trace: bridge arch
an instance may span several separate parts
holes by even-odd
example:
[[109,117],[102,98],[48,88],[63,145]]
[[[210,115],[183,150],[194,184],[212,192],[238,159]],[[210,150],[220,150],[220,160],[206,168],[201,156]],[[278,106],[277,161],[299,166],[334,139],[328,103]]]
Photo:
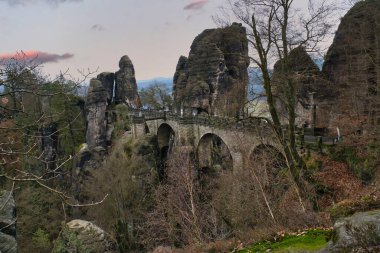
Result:
[[254,146],[251,150],[249,155],[249,159],[251,163],[257,163],[261,160],[266,160],[262,162],[267,162],[268,165],[272,165],[276,167],[282,167],[286,166],[286,160],[284,154],[276,147],[270,144],[266,144],[262,143],[261,144]]
[[224,170],[233,170],[233,158],[229,148],[223,139],[219,136],[213,133],[205,133],[199,140],[197,147],[197,155],[199,168],[204,169]]
[[152,133],[151,132],[147,123],[145,121],[144,132],[146,134]]
[[175,131],[173,127],[167,123],[163,123],[158,127],[157,132],[157,139],[158,145],[160,150],[161,158],[166,158],[167,154],[171,151],[175,143]]
[[263,187],[270,191],[272,190],[278,193],[284,189],[273,189],[278,185],[283,185],[279,183],[284,177],[283,173],[281,173],[286,166],[286,160],[282,152],[274,146],[266,144],[262,144],[255,146],[249,156],[248,160],[247,169],[254,172],[258,180],[259,180]]

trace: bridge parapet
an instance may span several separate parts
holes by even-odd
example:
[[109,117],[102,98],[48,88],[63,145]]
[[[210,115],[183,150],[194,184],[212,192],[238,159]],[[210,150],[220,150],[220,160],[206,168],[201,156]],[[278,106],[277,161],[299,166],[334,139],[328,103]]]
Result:
[[266,121],[262,119],[256,118],[251,118],[242,120],[238,120],[234,118],[215,116],[205,116],[201,115],[189,116],[181,116],[172,112],[164,111],[143,110],[139,110],[133,109],[130,114],[132,123],[137,124],[141,124],[147,121],[162,119],[175,121],[183,125],[199,125],[213,127],[215,128],[240,130],[253,130],[259,127],[264,128],[269,127]]
[[131,108],[129,112],[130,112],[129,114],[133,121],[135,118],[138,122],[140,118],[145,118],[145,120],[150,120],[161,119],[165,118],[165,116],[166,112],[164,111],[151,110],[137,109],[133,109]]

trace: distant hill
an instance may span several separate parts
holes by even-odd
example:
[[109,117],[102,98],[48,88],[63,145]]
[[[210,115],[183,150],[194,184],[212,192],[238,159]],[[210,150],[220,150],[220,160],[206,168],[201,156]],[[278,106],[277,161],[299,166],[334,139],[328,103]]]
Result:
[[250,100],[254,99],[254,98],[259,96],[259,95],[264,93],[264,88],[261,79],[261,72],[259,68],[253,67],[249,67],[248,70],[248,74],[249,80],[247,94],[247,99]]
[[320,70],[322,70],[323,65],[324,61],[324,59],[322,58],[314,58],[313,60],[316,65],[317,65]]
[[[249,79],[248,94],[248,99],[252,99],[254,96],[254,94],[262,94],[264,90],[260,79],[261,75],[260,70],[257,68],[249,67],[248,70]],[[154,84],[155,83],[162,83],[166,85],[167,89],[170,93],[172,92],[173,82],[173,78],[171,77],[158,77],[153,79],[145,80],[137,80],[137,82],[138,90],[145,89]]]
[[77,95],[81,97],[85,97],[86,96],[88,92],[89,84],[87,83],[80,85],[76,88],[75,93]]
[[162,83],[166,85],[167,89],[171,94],[172,90],[173,82],[173,77],[159,77],[155,78],[147,80],[137,80],[137,82],[138,90],[145,89],[154,84],[154,83],[158,83],[160,84]]

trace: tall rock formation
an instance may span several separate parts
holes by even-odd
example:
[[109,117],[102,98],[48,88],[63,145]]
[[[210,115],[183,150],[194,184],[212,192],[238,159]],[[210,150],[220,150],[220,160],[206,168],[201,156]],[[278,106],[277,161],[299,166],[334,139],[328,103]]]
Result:
[[298,100],[302,103],[306,103],[309,98],[309,93],[316,92],[320,84],[318,83],[319,79],[320,71],[317,65],[316,65],[303,47],[298,47],[289,52],[288,62],[288,66],[284,66],[283,61],[278,61],[274,66],[273,74],[272,79],[272,83],[274,90],[275,95],[284,96],[286,88],[285,77],[283,76],[284,68],[288,68],[290,70],[294,84],[295,84],[297,96]]
[[246,29],[240,24],[235,23],[229,27],[206,30],[196,37],[192,44],[190,53],[188,58],[181,56],[179,60],[174,78],[174,82],[173,93],[175,106],[177,110],[182,107],[210,114],[236,116],[243,107],[246,97],[246,92],[248,80],[248,75],[247,68],[249,64],[248,51],[248,42],[246,36]]
[[277,99],[277,107],[280,114],[280,118],[283,124],[287,124],[288,117],[285,103],[286,99],[287,86],[286,77],[284,76],[285,68],[291,73],[290,78],[295,88],[297,98],[296,111],[296,126],[301,127],[305,126],[312,128],[324,128],[329,127],[325,118],[329,116],[330,106],[330,99],[334,97],[333,91],[322,78],[320,70],[308,54],[304,48],[300,46],[294,49],[289,53],[288,62],[288,66],[284,66],[283,60],[275,63],[273,72],[272,81],[273,93]]
[[332,127],[341,127],[346,129],[346,132],[352,132],[353,128],[360,129],[370,125],[380,124],[380,103],[379,99],[380,91],[380,1],[376,0],[365,0],[357,3],[342,19],[337,32],[333,43],[329,49],[325,59],[323,70],[324,77],[329,81],[335,92],[336,96],[331,112],[332,115],[330,125]]
[[89,150],[97,146],[106,147],[107,141],[106,143],[107,123],[106,119],[107,101],[108,93],[101,81],[95,79],[91,79],[88,93],[86,103],[86,113],[87,127],[86,140]]
[[102,84],[105,89],[106,89],[107,93],[107,103],[110,104],[112,102],[114,94],[114,90],[115,74],[111,72],[103,72],[98,75],[97,78]]
[[119,62],[119,66],[120,70],[115,73],[115,103],[121,103],[126,102],[130,107],[137,108],[141,107],[141,102],[138,93],[137,84],[135,76],[135,71],[132,62],[129,57],[126,55],[121,58]]
[[127,103],[129,107],[138,108],[141,106],[140,99],[138,94],[134,68],[132,63],[128,56],[123,56],[119,63],[120,70],[115,73],[109,72],[100,73],[96,78],[91,79],[85,105],[85,111],[87,123],[86,142],[86,146],[84,158],[78,163],[82,164],[89,159],[88,151],[93,155],[92,151],[96,151],[95,153],[101,153],[106,150],[107,146],[110,144],[115,121],[115,116],[111,105],[115,103]]

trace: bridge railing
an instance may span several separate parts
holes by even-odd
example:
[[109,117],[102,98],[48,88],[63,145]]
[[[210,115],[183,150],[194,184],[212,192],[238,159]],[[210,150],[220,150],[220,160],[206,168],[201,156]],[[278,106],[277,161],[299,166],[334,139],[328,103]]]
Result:
[[267,126],[267,124],[264,120],[256,118],[252,118],[241,120],[235,118],[227,117],[216,116],[196,115],[190,115],[182,116],[172,112],[168,111],[159,111],[139,109],[130,109],[130,116],[133,123],[141,124],[147,121],[161,119],[168,120],[172,120],[184,125],[189,125],[191,124],[207,126],[226,129],[228,128],[250,130],[256,129],[260,126]]

